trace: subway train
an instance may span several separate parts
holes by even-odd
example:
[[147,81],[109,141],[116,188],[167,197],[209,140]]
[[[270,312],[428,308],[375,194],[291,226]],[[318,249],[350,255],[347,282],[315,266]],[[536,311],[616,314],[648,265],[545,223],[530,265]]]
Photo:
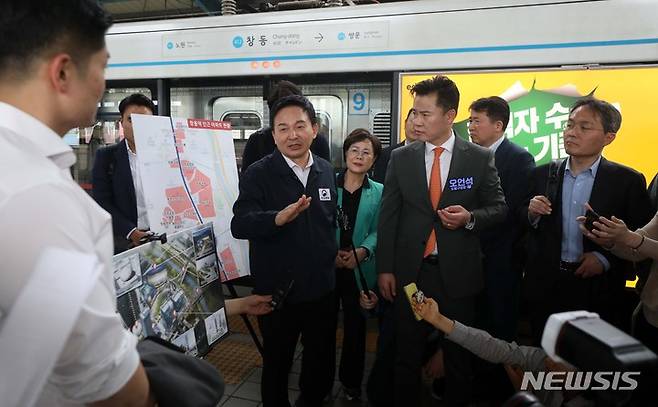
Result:
[[[97,124],[91,128],[74,130],[69,138],[79,157],[73,174],[83,187],[90,188],[90,172],[95,149],[118,139],[118,102],[130,93],[144,92],[158,103],[158,114],[182,117],[231,121],[238,162],[249,134],[269,122],[265,99],[277,80],[288,79],[298,84],[315,105],[323,132],[329,139],[333,166],[342,167],[341,145],[346,135],[355,128],[366,127],[387,145],[400,140],[400,117],[405,117],[408,106],[404,75],[421,72],[442,72],[450,75],[522,72],[622,72],[627,81],[632,81],[633,72],[624,74],[623,69],[639,69],[654,80],[643,80],[643,86],[654,86],[658,78],[652,64],[658,62],[658,27],[655,23],[658,2],[647,0],[599,0],[585,1],[533,0],[428,0],[344,7],[114,24],[108,33],[107,44],[111,57],[107,70],[107,90],[99,106]],[[648,156],[637,165],[649,178],[658,168]],[[628,150],[641,145],[637,140],[624,142],[617,150]],[[650,122],[655,136],[658,125]],[[475,94],[480,85],[474,81]]]

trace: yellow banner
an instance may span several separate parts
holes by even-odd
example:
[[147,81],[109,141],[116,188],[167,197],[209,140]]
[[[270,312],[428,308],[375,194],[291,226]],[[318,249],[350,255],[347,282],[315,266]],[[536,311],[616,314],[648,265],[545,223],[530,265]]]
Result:
[[[658,150],[658,67],[644,68],[621,68],[578,70],[524,71],[477,73],[450,73],[446,74],[458,85],[460,93],[460,104],[455,127],[459,134],[464,137],[465,121],[469,116],[468,107],[475,99],[494,95],[503,97],[510,102],[512,113],[507,135],[510,140],[527,148],[535,157],[539,165],[552,159],[564,157],[561,126],[567,116],[565,112],[576,99],[590,94],[614,104],[622,113],[622,125],[615,140],[604,151],[605,158],[631,167],[642,172],[649,182],[658,170],[658,161],[654,155]],[[404,137],[404,118],[414,102],[409,90],[412,85],[441,72],[421,74],[400,74],[400,136]]]

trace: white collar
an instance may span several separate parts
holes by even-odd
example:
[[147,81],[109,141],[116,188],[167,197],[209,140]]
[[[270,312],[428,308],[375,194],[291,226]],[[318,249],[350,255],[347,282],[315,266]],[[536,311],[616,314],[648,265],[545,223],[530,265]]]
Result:
[[442,144],[439,146],[437,146],[428,142],[425,142],[425,146],[426,154],[434,153],[433,152],[433,150],[437,147],[442,147],[444,151],[446,151],[450,153],[452,153],[454,149],[455,140],[455,136],[454,132],[452,132],[450,137]]
[[495,154],[498,148],[502,143],[505,139],[505,135],[504,134],[490,146],[489,149],[493,151]]
[[0,116],[2,119],[0,126],[18,135],[24,140],[31,144],[31,150],[38,154],[51,160],[60,168],[68,168],[76,162],[76,157],[71,147],[67,145],[57,133],[36,118],[21,110],[7,103],[0,102]]
[[133,156],[136,156],[136,153],[132,151],[129,145],[129,144],[125,138],[123,140],[125,143],[128,153]]
[[289,158],[283,154],[281,154],[288,165],[291,169],[295,167],[297,167],[301,169],[305,169],[310,168],[313,164],[314,163],[313,158],[313,153],[312,155],[309,149],[308,154],[309,154],[309,158],[307,164],[305,168],[303,168],[297,164]]

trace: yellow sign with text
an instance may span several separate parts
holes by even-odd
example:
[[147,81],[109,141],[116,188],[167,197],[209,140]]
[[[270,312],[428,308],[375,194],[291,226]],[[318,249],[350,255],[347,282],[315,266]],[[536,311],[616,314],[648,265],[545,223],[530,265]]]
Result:
[[[512,141],[526,148],[535,158],[538,165],[546,163],[553,159],[566,157],[562,139],[562,127],[568,116],[568,109],[577,99],[589,95],[608,101],[617,107],[622,114],[622,126],[612,144],[604,149],[605,158],[631,167],[643,173],[649,182],[658,170],[658,161],[654,155],[658,150],[658,67],[642,68],[618,68],[579,70],[525,71],[466,73],[446,73],[456,83],[460,91],[460,103],[454,128],[459,136],[467,138],[466,123],[469,114],[468,107],[476,99],[489,96],[501,96],[509,102],[511,113],[506,136]],[[437,73],[401,74],[399,94],[400,106],[399,134],[404,138],[404,119],[414,102],[409,90],[415,83],[434,77]]]

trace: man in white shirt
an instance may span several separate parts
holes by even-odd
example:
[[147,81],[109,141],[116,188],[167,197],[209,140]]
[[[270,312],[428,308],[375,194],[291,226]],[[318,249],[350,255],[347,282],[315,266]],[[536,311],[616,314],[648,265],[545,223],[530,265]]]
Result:
[[133,94],[120,101],[119,110],[121,114],[121,122],[124,133],[124,140],[120,142],[98,150],[95,159],[92,173],[93,197],[111,215],[114,235],[115,253],[123,252],[130,247],[140,245],[140,239],[146,235],[149,229],[146,206],[137,159],[137,152],[134,137],[131,114],[138,114],[151,115],[155,112],[155,106],[149,98],[141,94]]
[[[3,331],[4,322],[9,321],[37,265],[38,260],[45,250],[55,248],[95,256],[100,270],[82,303],[74,305],[78,314],[52,367],[39,365],[43,359],[33,354],[8,355],[20,366],[33,366],[31,374],[38,375],[46,368],[48,376],[44,386],[28,390],[41,395],[35,405],[62,406],[90,404],[96,406],[153,406],[147,378],[135,348],[136,338],[125,330],[115,310],[116,301],[110,266],[112,247],[110,216],[79,188],[70,175],[70,166],[76,161],[73,151],[60,139],[69,129],[94,123],[97,104],[105,90],[104,71],[109,57],[103,38],[111,23],[108,15],[94,2],[86,0],[51,2],[28,0],[5,0],[0,13],[0,229],[7,237],[0,248],[3,269],[0,275],[0,340],[12,333]],[[39,341],[47,344],[52,338],[30,336],[30,319],[25,318],[24,336],[31,345]],[[4,383],[15,375],[14,364],[0,366],[0,381]],[[48,295],[38,300],[43,313],[50,313]],[[60,299],[68,296],[65,292],[54,294]],[[79,285],[72,280],[70,291]],[[62,317],[53,312],[52,319]],[[52,329],[60,329],[55,321]]]

